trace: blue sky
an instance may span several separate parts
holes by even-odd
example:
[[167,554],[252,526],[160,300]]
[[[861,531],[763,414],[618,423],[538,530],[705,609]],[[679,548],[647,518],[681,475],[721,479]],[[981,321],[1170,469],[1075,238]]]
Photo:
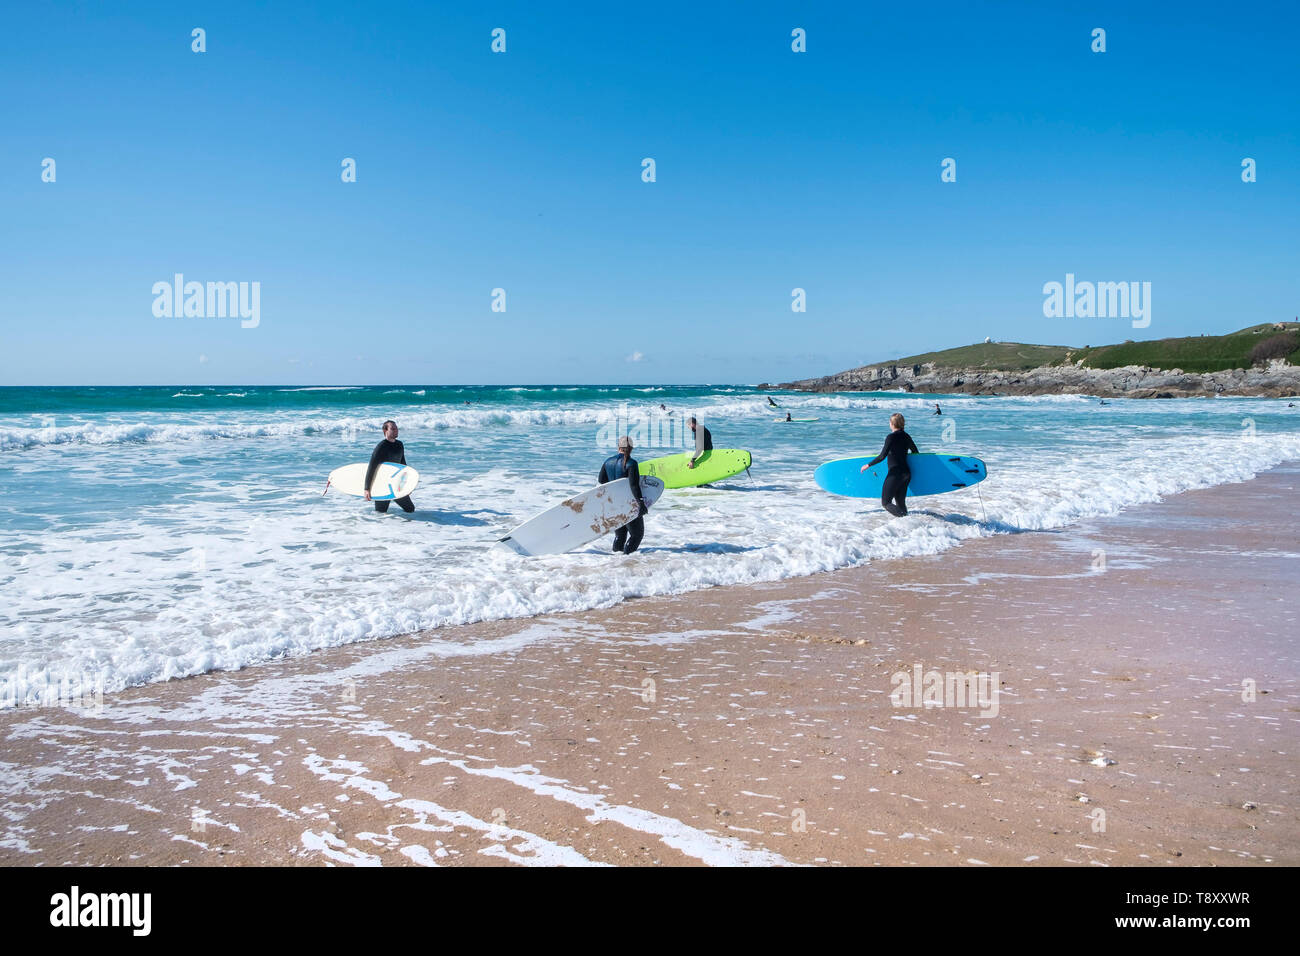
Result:
[[[7,7],[0,32],[0,281],[0,384],[772,382],[992,338],[1077,345],[1223,331],[1300,314],[1300,102],[1294,70],[1300,4],[952,4],[807,4],[341,4],[26,4]],[[1045,319],[1042,286],[1069,273],[1083,280],[1152,282],[1152,325],[1139,331],[1117,318]],[[154,317],[152,286],[180,271],[190,280],[260,282],[260,325],[246,330],[234,319]],[[792,28],[807,30],[808,53],[790,52]],[[943,158],[957,160],[957,183],[939,182]],[[1258,161],[1258,182],[1241,182],[1242,158]],[[191,52],[191,28],[206,29],[207,53]],[[357,160],[357,183],[339,181],[344,157]],[[1092,28],[1107,29],[1107,52],[1090,51]],[[793,288],[807,290],[807,313],[790,312]],[[641,182],[642,158],[656,159],[657,183]],[[494,27],[506,29],[507,53],[490,52]],[[491,312],[491,291],[506,289],[507,312]],[[43,158],[56,160],[57,182],[41,182]]]

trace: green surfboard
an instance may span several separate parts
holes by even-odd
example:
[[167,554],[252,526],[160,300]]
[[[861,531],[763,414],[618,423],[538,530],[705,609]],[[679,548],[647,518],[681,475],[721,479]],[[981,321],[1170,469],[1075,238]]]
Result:
[[738,449],[713,449],[702,454],[693,469],[688,469],[687,464],[692,453],[683,453],[639,462],[640,475],[658,477],[668,489],[691,487],[723,480],[733,476],[749,468],[752,461],[751,452]]

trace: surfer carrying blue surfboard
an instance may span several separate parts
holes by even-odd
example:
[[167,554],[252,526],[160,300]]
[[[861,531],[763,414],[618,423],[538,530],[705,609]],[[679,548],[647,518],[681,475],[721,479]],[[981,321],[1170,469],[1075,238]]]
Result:
[[[392,419],[383,423],[384,439],[379,442],[372,453],[363,484],[365,500],[372,500],[369,490],[377,469],[383,462],[394,462],[405,466],[404,445],[398,438],[398,426]],[[410,495],[395,499],[404,512],[414,512],[414,505]],[[388,509],[390,500],[373,501],[376,512],[385,513]]]
[[708,428],[698,424],[696,417],[691,415],[688,422],[690,428],[694,436],[695,444],[695,449],[694,453],[687,462],[688,469],[693,469],[699,459],[705,452],[713,449],[711,433]]
[[649,511],[642,495],[639,465],[631,455],[634,446],[629,435],[618,438],[619,452],[605,461],[602,466],[598,478],[598,483],[603,484],[627,477],[631,491],[639,506],[639,515],[630,522],[618,528],[615,532],[612,551],[616,553],[632,554],[639,547],[644,533],[644,515]]
[[905,420],[903,414],[895,413],[890,416],[891,433],[886,437],[881,453],[860,469],[863,473],[883,460],[888,459],[888,470],[882,486],[882,507],[895,517],[907,515],[906,500],[907,488],[912,478],[907,458],[908,453],[920,454],[913,440],[904,430]]

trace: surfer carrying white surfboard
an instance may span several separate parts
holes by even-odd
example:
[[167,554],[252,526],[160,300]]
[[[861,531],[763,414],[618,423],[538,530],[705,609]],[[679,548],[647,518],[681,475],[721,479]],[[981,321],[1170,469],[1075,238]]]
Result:
[[882,486],[882,506],[893,516],[898,517],[907,515],[906,500],[907,488],[912,478],[907,458],[908,453],[920,454],[913,440],[904,430],[905,420],[903,414],[895,413],[890,416],[891,433],[886,437],[881,453],[859,470],[863,472],[888,458],[888,470]]
[[615,532],[612,551],[616,553],[632,554],[639,547],[644,533],[644,516],[649,509],[642,495],[639,465],[631,455],[634,446],[629,435],[618,438],[619,452],[605,461],[602,466],[598,478],[598,484],[605,484],[626,477],[639,508],[639,515],[630,522],[618,528]]
[[712,435],[708,428],[698,424],[696,417],[692,415],[687,422],[694,436],[695,442],[695,449],[694,453],[687,462],[688,469],[693,469],[701,456],[707,451],[713,451]]
[[[365,501],[371,500],[370,489],[376,471],[383,462],[393,462],[406,466],[403,443],[398,440],[398,426],[392,419],[383,423],[384,439],[379,442],[372,453],[363,484]],[[411,496],[407,495],[394,500],[407,513],[414,512],[414,505]],[[376,512],[386,513],[391,502],[386,500],[373,501]]]

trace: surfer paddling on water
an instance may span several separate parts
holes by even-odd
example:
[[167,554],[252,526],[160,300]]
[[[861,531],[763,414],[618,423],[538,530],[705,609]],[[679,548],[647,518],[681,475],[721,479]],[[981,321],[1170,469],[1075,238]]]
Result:
[[903,414],[895,413],[890,416],[891,433],[887,436],[880,454],[861,468],[863,472],[888,458],[888,470],[882,486],[882,507],[896,518],[908,514],[905,501],[911,474],[907,459],[907,453],[918,454],[918,450],[913,440],[904,430],[905,420]]
[[[379,442],[372,453],[363,484],[365,500],[372,500],[369,490],[377,469],[382,463],[391,462],[406,465],[403,443],[398,440],[398,427],[393,420],[388,420],[382,425],[384,438]],[[406,512],[414,512],[414,506],[411,497],[407,495],[396,499],[396,503]],[[374,501],[375,511],[382,513],[387,512],[390,500]]]
[[639,513],[636,518],[616,530],[613,543],[613,551],[631,555],[639,547],[644,533],[644,516],[649,510],[642,496],[639,465],[631,455],[633,445],[629,436],[623,436],[618,439],[619,453],[609,458],[602,464],[597,483],[603,484],[627,477],[631,491],[639,506]]
[[694,453],[687,462],[688,469],[693,469],[698,461],[705,452],[713,449],[711,433],[707,427],[699,425],[695,416],[691,416],[688,422],[690,429],[694,435],[695,445]]

